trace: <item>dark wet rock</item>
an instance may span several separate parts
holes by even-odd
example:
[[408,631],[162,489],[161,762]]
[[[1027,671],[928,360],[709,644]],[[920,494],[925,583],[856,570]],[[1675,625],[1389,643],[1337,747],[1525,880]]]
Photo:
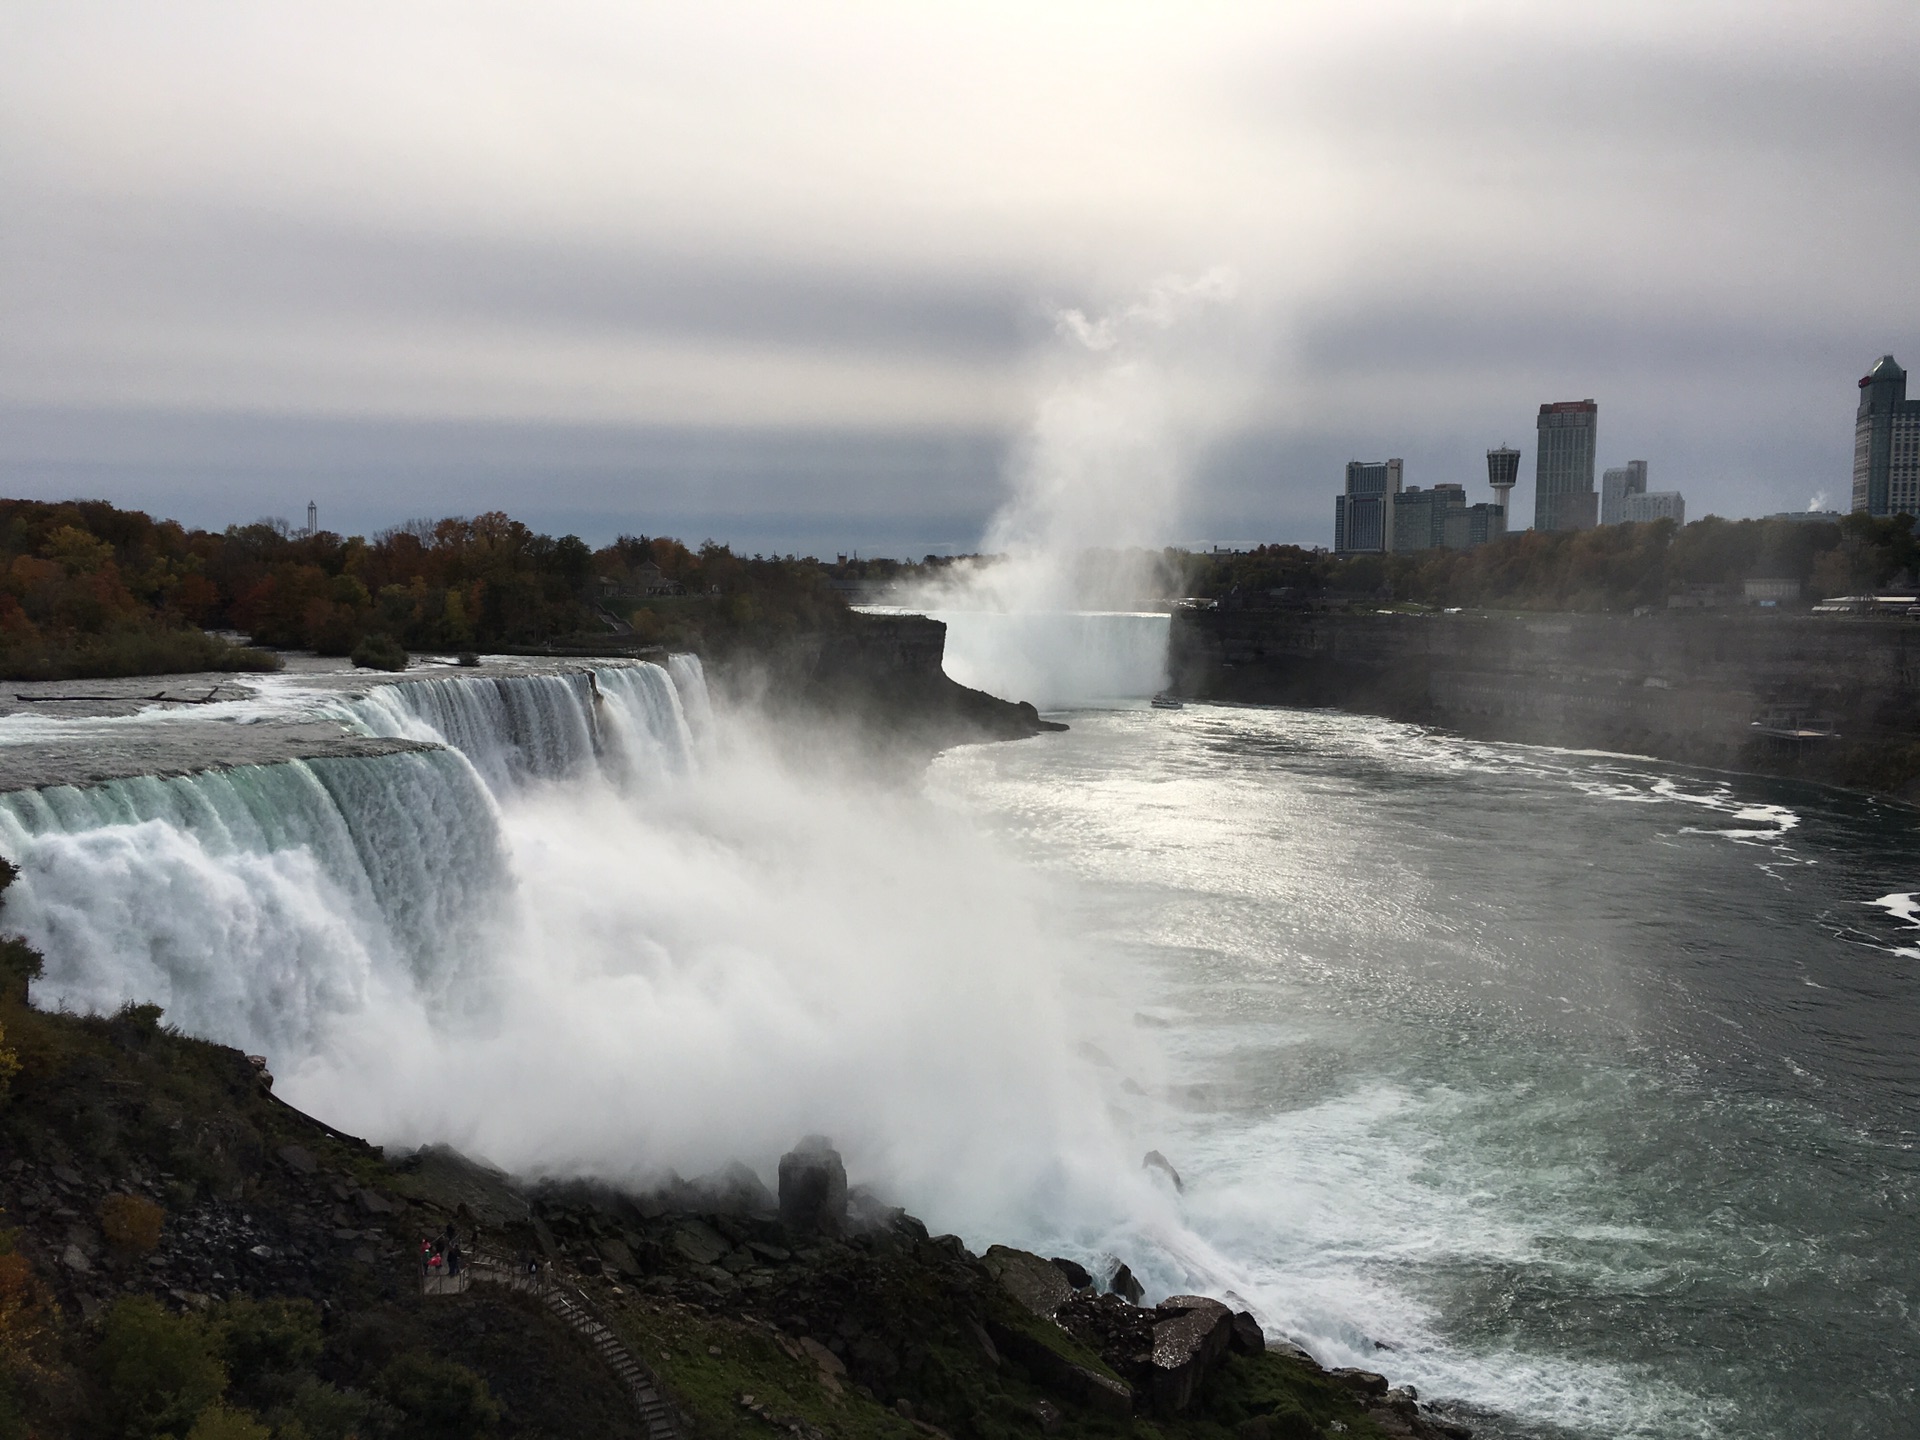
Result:
[[1122,1297],[1134,1305],[1138,1305],[1144,1297],[1144,1288],[1133,1275],[1129,1267],[1123,1263],[1118,1266],[1108,1283],[1110,1293]]
[[806,1136],[795,1149],[782,1156],[779,1165],[779,1187],[778,1210],[781,1222],[795,1232],[837,1235],[845,1228],[847,1213],[847,1183],[843,1160],[824,1136]]
[[303,1146],[291,1144],[282,1147],[276,1152],[277,1156],[288,1168],[301,1175],[314,1175],[319,1167],[311,1152]]
[[1066,1276],[1051,1262],[1030,1252],[997,1245],[989,1248],[981,1259],[988,1271],[1026,1308],[1037,1316],[1050,1317],[1074,1295],[1074,1288]]
[[1233,1312],[1219,1301],[1197,1296],[1176,1296],[1160,1303],[1155,1312],[1161,1317],[1152,1327],[1152,1402],[1157,1413],[1167,1417],[1186,1409],[1210,1368],[1226,1353],[1233,1335]]
[[617,1274],[638,1279],[644,1274],[642,1267],[624,1240],[610,1237],[596,1241],[596,1248],[599,1258]]
[[711,1227],[695,1219],[686,1219],[676,1225],[671,1233],[669,1246],[677,1255],[697,1266],[712,1266],[732,1248],[731,1244]]
[[1232,1323],[1231,1343],[1233,1349],[1241,1354],[1256,1355],[1264,1353],[1267,1348],[1267,1343],[1263,1332],[1257,1321],[1250,1312],[1242,1311],[1234,1313]]
[[689,1187],[699,1208],[718,1214],[771,1215],[779,1211],[776,1198],[753,1169],[739,1161],[733,1161],[716,1171],[690,1182]]
[[456,1213],[464,1210],[473,1223],[495,1229],[526,1220],[530,1208],[526,1196],[504,1171],[466,1156],[446,1146],[428,1146],[392,1162],[394,1188],[414,1198],[428,1201],[442,1209]]
[[1389,1390],[1389,1381],[1379,1373],[1351,1367],[1343,1367],[1326,1372],[1333,1378],[1362,1395],[1384,1397]]
[[1020,1363],[1042,1386],[1060,1398],[1117,1421],[1129,1418],[1134,1410],[1135,1396],[1131,1386],[1077,1363],[1027,1330],[990,1321],[987,1328],[998,1350]]
[[1084,1290],[1092,1285],[1092,1276],[1085,1268],[1073,1260],[1057,1256],[1051,1258],[1050,1263],[1060,1270],[1074,1290]]
[[1162,1172],[1169,1178],[1177,1191],[1184,1192],[1184,1184],[1178,1172],[1159,1150],[1151,1150],[1143,1157],[1142,1168]]

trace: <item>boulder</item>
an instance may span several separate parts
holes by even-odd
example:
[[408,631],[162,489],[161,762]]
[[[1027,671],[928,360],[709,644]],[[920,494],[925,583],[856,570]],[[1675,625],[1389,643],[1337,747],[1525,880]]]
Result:
[[1118,1266],[1108,1282],[1109,1292],[1122,1297],[1132,1304],[1139,1305],[1144,1295],[1144,1288],[1133,1275],[1128,1266],[1123,1263]]
[[990,1319],[987,1328],[996,1348],[1023,1365],[1044,1389],[1116,1422],[1129,1420],[1134,1411],[1134,1393],[1131,1387],[1111,1377],[1074,1362],[1035,1335]]
[[801,1351],[815,1365],[820,1384],[831,1395],[839,1395],[847,1373],[844,1363],[825,1346],[810,1337],[803,1337],[798,1342]]
[[668,1243],[671,1250],[692,1264],[704,1267],[713,1265],[733,1248],[731,1243],[707,1225],[697,1220],[688,1219],[675,1226]]
[[481,1160],[470,1158],[447,1146],[435,1144],[393,1161],[394,1187],[416,1199],[427,1201],[453,1213],[464,1207],[474,1222],[492,1230],[528,1220],[530,1209],[527,1197],[505,1172]]
[[1163,1172],[1170,1180],[1177,1192],[1184,1192],[1184,1185],[1182,1179],[1178,1172],[1162,1153],[1156,1150],[1151,1150],[1143,1157],[1142,1168]]
[[603,1238],[595,1241],[595,1249],[607,1266],[622,1276],[638,1278],[645,1274],[628,1245],[621,1239]]
[[1092,1284],[1092,1277],[1087,1270],[1076,1262],[1066,1258],[1056,1256],[1051,1258],[1050,1263],[1060,1270],[1075,1290],[1088,1289]]
[[1251,1312],[1241,1311],[1234,1314],[1232,1321],[1231,1346],[1237,1352],[1249,1355],[1261,1355],[1267,1350],[1267,1344],[1264,1333]]
[[693,1180],[688,1187],[696,1198],[698,1208],[704,1211],[735,1215],[772,1215],[777,1208],[775,1198],[752,1168],[736,1160],[709,1174]]
[[276,1153],[282,1162],[290,1169],[301,1175],[311,1175],[316,1173],[318,1168],[317,1163],[310,1151],[296,1144],[290,1144],[279,1148]]
[[995,1244],[982,1255],[982,1262],[991,1274],[1027,1309],[1037,1316],[1049,1317],[1074,1294],[1074,1288],[1066,1276],[1051,1262],[1035,1254]]
[[1219,1301],[1197,1296],[1175,1296],[1155,1307],[1161,1317],[1153,1326],[1151,1398],[1156,1412],[1164,1417],[1179,1413],[1189,1404],[1210,1367],[1225,1354],[1232,1340],[1234,1313]]
[[847,1215],[847,1179],[842,1159],[824,1136],[807,1136],[795,1149],[780,1157],[778,1178],[779,1190],[778,1203],[780,1219],[787,1228],[797,1233],[839,1234],[845,1227]]
[[1362,1395],[1372,1397],[1385,1397],[1390,1387],[1386,1377],[1378,1373],[1350,1367],[1333,1369],[1327,1373],[1334,1379]]

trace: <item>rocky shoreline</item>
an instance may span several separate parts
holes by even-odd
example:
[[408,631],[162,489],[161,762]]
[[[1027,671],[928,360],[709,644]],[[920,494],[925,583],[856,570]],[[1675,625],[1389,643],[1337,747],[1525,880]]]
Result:
[[[45,1014],[23,1003],[31,953],[14,943],[1,1021],[19,1069],[0,1108],[0,1332],[12,1327],[0,1410],[40,1437],[102,1434],[121,1401],[100,1358],[132,1316],[204,1336],[250,1333],[264,1314],[311,1336],[297,1363],[259,1377],[231,1358],[226,1404],[253,1407],[262,1436],[422,1435],[397,1376],[431,1366],[491,1419],[471,1434],[651,1436],[605,1354],[613,1339],[673,1404],[682,1436],[850,1436],[1185,1435],[1248,1440],[1466,1436],[1467,1429],[1374,1372],[1328,1370],[1213,1297],[1174,1296],[1147,1307],[1125,1267],[1097,1278],[1075,1264],[996,1245],[979,1255],[847,1182],[838,1154],[817,1138],[782,1159],[778,1196],[744,1167],[638,1194],[586,1181],[522,1184],[443,1148],[392,1158],[277,1101],[262,1062],[166,1030],[152,1006],[103,1017]],[[455,1295],[422,1295],[418,1243],[451,1228],[472,1255],[494,1256],[503,1275],[530,1265],[597,1317],[608,1338],[597,1354],[534,1297],[482,1283]],[[359,1417],[327,1432],[325,1413]]]

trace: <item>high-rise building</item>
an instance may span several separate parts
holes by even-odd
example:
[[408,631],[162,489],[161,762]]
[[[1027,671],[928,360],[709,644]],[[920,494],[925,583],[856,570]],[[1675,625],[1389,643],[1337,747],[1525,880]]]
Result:
[[1906,373],[1888,353],[1858,382],[1861,393],[1856,419],[1852,510],[1878,516],[1905,514],[1920,517],[1920,402],[1906,399]]
[[1619,519],[1611,523],[1646,523],[1660,519],[1671,519],[1678,525],[1685,524],[1685,504],[1681,491],[1649,492],[1627,494],[1622,501]]
[[1446,542],[1447,519],[1449,514],[1464,511],[1466,490],[1459,484],[1441,483],[1424,490],[1417,486],[1408,487],[1395,496],[1393,501],[1394,517],[1391,550],[1395,553],[1408,553],[1442,547]]
[[1489,538],[1506,532],[1510,525],[1511,511],[1511,493],[1517,482],[1520,454],[1518,450],[1504,446],[1487,451],[1488,480],[1494,494],[1494,505],[1500,512],[1497,517],[1491,517],[1495,528]]
[[1443,482],[1424,490],[1417,486],[1404,488],[1394,499],[1393,553],[1410,553],[1437,548],[1464,549],[1483,544],[1503,533],[1504,507],[1483,502],[1467,506],[1465,486]]
[[1625,522],[1624,503],[1628,496],[1645,494],[1647,489],[1647,462],[1643,460],[1630,460],[1626,466],[1606,469],[1602,478],[1600,513],[1600,524],[1611,525]]
[[1596,523],[1597,497],[1593,488],[1598,405],[1591,399],[1542,404],[1537,419],[1536,494],[1534,525],[1535,530],[1567,531],[1591,528]]
[[1393,547],[1394,497],[1401,493],[1403,460],[1396,458],[1380,462],[1350,461],[1346,467],[1345,492],[1336,498],[1335,552],[1387,552]]

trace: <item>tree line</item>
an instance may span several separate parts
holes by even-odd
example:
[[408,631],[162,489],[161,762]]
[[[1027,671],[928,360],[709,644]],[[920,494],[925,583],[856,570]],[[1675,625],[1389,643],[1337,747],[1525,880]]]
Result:
[[1397,555],[1341,555],[1289,545],[1271,545],[1231,555],[1195,557],[1189,586],[1196,596],[1238,597],[1251,603],[1345,597],[1448,606],[1577,611],[1629,610],[1641,606],[1665,607],[1670,596],[1693,586],[1721,587],[1737,594],[1744,579],[1794,579],[1808,598],[1856,594],[1914,583],[1920,560],[1912,517],[1846,516],[1836,523],[1776,519],[1728,520],[1713,516],[1681,527],[1670,520],[1598,527],[1578,532],[1520,531],[1470,550],[1433,550]]
[[[291,530],[283,521],[261,521],[208,532],[97,501],[0,500],[0,668],[10,679],[276,668],[271,649],[307,648],[325,655],[401,656],[407,651],[494,651],[604,642],[610,636],[685,645],[721,645],[743,634],[829,625],[846,612],[823,567],[795,557],[744,557],[711,540],[696,549],[667,537],[626,536],[597,551],[578,537],[542,535],[503,513],[413,522],[366,537]],[[231,644],[207,631],[236,632],[248,645]]]

